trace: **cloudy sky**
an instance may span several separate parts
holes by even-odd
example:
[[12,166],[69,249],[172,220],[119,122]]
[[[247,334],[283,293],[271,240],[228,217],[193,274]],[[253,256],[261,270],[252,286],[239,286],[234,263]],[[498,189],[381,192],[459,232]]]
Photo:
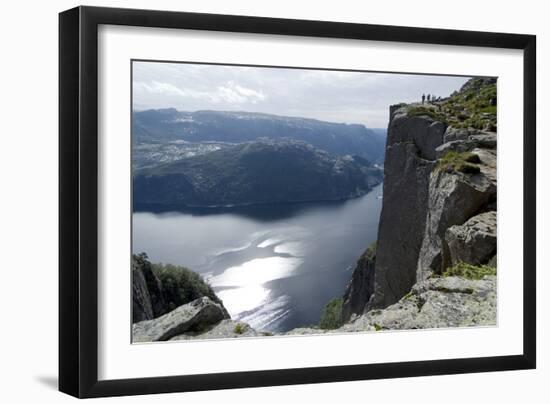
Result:
[[175,63],[133,62],[133,110],[165,108],[175,108],[182,111],[211,110],[260,112],[282,115],[305,117],[334,122],[351,123],[360,123],[373,128],[387,127],[389,105],[404,102],[420,101],[423,92],[445,97],[457,89],[469,78],[461,77],[351,72],[296,69],[206,65]]

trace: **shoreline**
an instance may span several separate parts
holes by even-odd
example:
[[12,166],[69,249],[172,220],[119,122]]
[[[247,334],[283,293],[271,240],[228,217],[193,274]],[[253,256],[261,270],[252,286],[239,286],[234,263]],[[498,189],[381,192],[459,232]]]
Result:
[[167,204],[145,203],[132,203],[132,213],[152,212],[153,213],[186,212],[192,210],[216,213],[216,211],[230,212],[234,209],[237,210],[241,208],[257,208],[275,206],[287,206],[289,207],[316,203],[323,204],[340,203],[360,198],[370,193],[378,187],[383,184],[383,181],[373,186],[367,191],[354,195],[348,197],[335,199],[315,199],[307,200],[285,201],[255,202],[230,204],[208,205],[189,205]]

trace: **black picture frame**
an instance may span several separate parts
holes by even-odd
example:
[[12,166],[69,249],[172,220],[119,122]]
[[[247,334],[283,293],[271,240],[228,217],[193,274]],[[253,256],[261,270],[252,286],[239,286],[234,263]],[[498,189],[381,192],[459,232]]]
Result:
[[[536,143],[536,36],[527,35],[389,26],[332,22],[159,11],[86,7],[77,7],[59,14],[59,287],[59,391],[81,398],[268,386],[360,380],[525,369],[533,369],[536,365]],[[524,170],[523,289],[523,351],[521,355],[306,368],[98,381],[98,159],[98,28],[99,24],[234,32],[447,45],[518,49],[523,51],[524,66],[523,113]]]

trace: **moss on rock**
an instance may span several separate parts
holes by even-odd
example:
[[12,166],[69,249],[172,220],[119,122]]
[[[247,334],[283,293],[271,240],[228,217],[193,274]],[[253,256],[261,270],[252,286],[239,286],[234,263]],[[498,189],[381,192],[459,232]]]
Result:
[[444,271],[442,275],[445,277],[452,276],[457,276],[473,280],[479,280],[483,278],[488,275],[496,275],[497,271],[495,267],[484,265],[477,266],[468,264],[463,262],[459,262],[459,263],[451,267]]

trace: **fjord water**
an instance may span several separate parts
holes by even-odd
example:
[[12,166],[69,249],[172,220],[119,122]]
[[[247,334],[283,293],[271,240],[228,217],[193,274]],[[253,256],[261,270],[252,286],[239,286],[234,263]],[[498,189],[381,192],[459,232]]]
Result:
[[341,297],[351,277],[354,264],[369,244],[376,239],[381,206],[382,183],[367,194],[359,198],[338,202],[262,205],[223,209],[195,209],[178,212],[160,213],[142,211],[133,213],[133,253],[146,252],[152,261],[185,266],[202,275],[212,286],[225,305],[234,320],[245,321],[258,330],[283,332],[297,327],[317,324],[325,304],[332,298]]

